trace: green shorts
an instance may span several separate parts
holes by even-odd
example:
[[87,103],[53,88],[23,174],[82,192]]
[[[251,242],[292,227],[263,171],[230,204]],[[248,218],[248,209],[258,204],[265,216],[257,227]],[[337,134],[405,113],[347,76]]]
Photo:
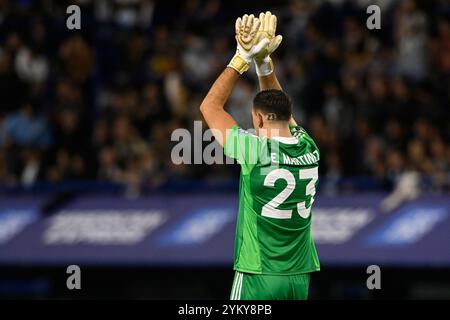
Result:
[[273,275],[255,274],[243,273],[236,270],[230,298],[232,300],[305,300],[308,298],[308,294],[310,279],[310,273],[291,275]]

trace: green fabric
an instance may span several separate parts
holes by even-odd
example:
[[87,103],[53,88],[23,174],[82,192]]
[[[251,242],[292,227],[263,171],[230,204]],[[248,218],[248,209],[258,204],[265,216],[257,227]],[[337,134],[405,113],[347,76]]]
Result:
[[239,199],[239,210],[237,220],[235,243],[234,266],[235,270],[247,273],[273,275],[290,275],[307,273],[320,270],[320,266],[318,257],[311,233],[311,209],[317,185],[317,169],[320,156],[318,148],[310,136],[300,127],[291,127],[291,131],[294,137],[290,144],[273,139],[261,138],[235,126],[228,133],[224,149],[226,155],[237,160],[241,167]]
[[310,273],[293,275],[265,275],[242,273],[236,271],[230,298],[232,300],[307,300],[308,296],[310,279]]

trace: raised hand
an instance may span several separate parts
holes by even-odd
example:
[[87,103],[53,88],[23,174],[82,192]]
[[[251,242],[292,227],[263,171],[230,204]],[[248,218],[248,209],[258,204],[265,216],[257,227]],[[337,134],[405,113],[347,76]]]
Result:
[[236,19],[235,27],[237,47],[236,52],[228,66],[234,69],[241,74],[248,70],[252,59],[266,49],[270,42],[268,38],[263,38],[259,41],[257,41],[257,33],[260,27],[261,22],[252,15],[245,14],[242,18],[240,17]]
[[260,13],[259,18],[260,24],[254,42],[257,43],[264,39],[268,39],[269,41],[267,47],[256,55],[254,58],[255,61],[256,71],[259,76],[265,76],[269,74],[273,71],[273,68],[270,56],[278,47],[282,40],[282,35],[276,35],[277,21],[277,17],[269,11],[264,13]]

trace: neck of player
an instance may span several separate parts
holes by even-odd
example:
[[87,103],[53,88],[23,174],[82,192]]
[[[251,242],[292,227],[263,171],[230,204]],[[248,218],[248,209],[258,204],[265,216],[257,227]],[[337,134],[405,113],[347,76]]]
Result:
[[292,137],[292,135],[287,124],[282,124],[278,125],[264,126],[258,130],[258,135],[262,137],[264,136],[270,139],[270,138],[277,137]]

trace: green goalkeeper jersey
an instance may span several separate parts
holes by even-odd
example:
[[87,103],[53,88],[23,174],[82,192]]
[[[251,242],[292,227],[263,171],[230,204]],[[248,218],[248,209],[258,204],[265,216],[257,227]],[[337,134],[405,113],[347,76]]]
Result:
[[235,125],[228,133],[224,150],[226,155],[237,160],[241,167],[239,198],[239,208],[236,231],[235,246],[234,267],[236,271],[258,274],[288,275],[312,272],[320,270],[318,255],[311,234],[311,210],[318,182],[318,164],[320,156],[318,148],[312,138],[300,127],[290,126],[293,137],[276,137],[269,139],[265,137],[258,137]]

